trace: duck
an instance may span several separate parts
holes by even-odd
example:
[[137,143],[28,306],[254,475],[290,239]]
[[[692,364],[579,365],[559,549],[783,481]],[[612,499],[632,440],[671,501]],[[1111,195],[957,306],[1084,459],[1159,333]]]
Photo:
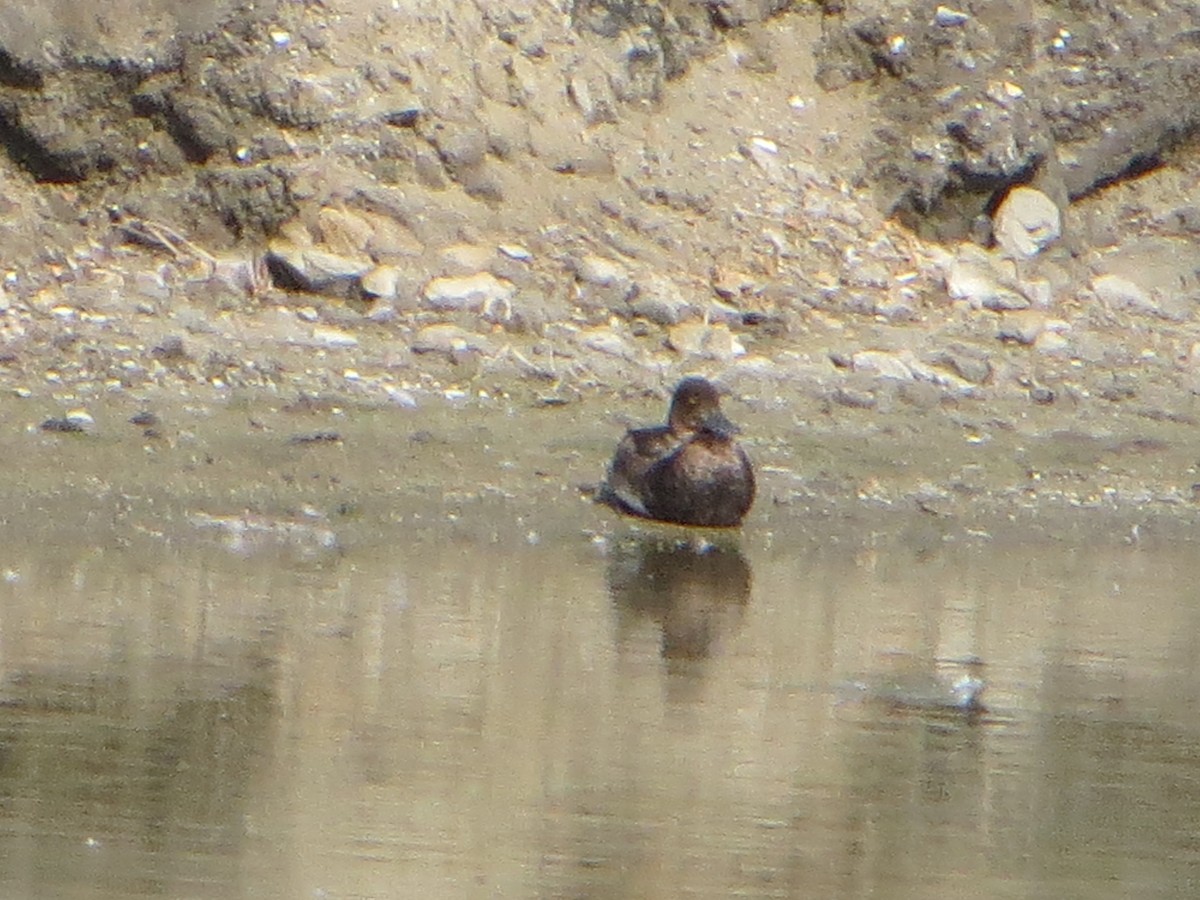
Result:
[[673,391],[666,424],[629,430],[619,442],[598,495],[600,500],[626,514],[650,520],[689,526],[732,527],[740,525],[752,505],[756,490],[754,467],[736,437],[740,430],[720,410],[720,389],[705,378],[694,376],[682,379]]

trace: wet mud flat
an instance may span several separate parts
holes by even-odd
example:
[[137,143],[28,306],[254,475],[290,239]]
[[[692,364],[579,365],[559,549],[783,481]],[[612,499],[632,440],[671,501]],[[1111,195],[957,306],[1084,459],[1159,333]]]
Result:
[[[1,446],[9,464],[4,490],[5,527],[49,529],[93,521],[100,509],[113,514],[112,526],[161,531],[177,539],[239,527],[263,541],[338,546],[346,534],[370,541],[379,529],[399,529],[393,540],[450,527],[503,540],[606,534],[629,526],[629,521],[592,501],[591,494],[624,427],[661,418],[664,401],[652,390],[621,397],[597,390],[571,403],[546,403],[536,392],[424,394],[400,403],[367,403],[350,396],[279,395],[246,390],[180,400],[169,395],[102,398],[79,421],[44,414],[57,405],[11,396],[0,399]],[[857,544],[879,531],[927,531],[949,538],[997,533],[1034,538],[1093,531],[1144,539],[1156,531],[1189,541],[1200,477],[1189,418],[1151,416],[1134,407],[1087,408],[1065,421],[1060,408],[990,402],[950,409],[900,405],[889,411],[848,409],[775,385],[764,396],[735,392],[728,404],[759,472],[760,494],[741,532],[751,541],[773,534],[812,543],[832,534]]]

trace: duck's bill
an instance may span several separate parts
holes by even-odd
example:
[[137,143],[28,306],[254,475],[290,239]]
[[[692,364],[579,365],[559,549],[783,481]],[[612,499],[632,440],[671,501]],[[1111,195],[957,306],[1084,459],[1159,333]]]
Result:
[[730,438],[740,433],[740,429],[719,410],[711,413],[704,418],[703,423],[704,429],[722,438]]

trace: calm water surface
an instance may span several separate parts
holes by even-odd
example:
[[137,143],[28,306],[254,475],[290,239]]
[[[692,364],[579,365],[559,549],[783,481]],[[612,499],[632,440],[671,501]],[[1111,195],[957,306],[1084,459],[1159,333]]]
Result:
[[[734,543],[704,548],[678,544],[671,533],[641,533],[582,506],[575,526],[535,535],[495,506],[489,524],[346,521],[340,552],[320,548],[321,535],[247,541],[201,521],[95,541],[98,523],[82,518],[77,527],[4,525],[0,591],[0,897],[896,897],[1190,897],[1200,890],[1200,664],[1195,548],[1086,534],[1052,542],[961,533],[946,541],[917,520],[839,540],[817,519],[751,527]],[[968,672],[987,680],[985,713],[953,710],[948,686]]]

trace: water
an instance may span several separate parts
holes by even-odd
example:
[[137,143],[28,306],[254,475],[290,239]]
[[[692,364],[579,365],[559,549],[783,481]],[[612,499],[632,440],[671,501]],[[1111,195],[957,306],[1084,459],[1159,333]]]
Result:
[[[1045,531],[946,529],[918,513],[881,519],[763,511],[741,537],[712,547],[678,545],[675,531],[639,531],[582,502],[539,531],[500,498],[381,522],[370,514],[334,523],[342,548],[325,548],[320,532],[249,540],[167,508],[129,518],[110,497],[91,510],[69,497],[41,516],[35,500],[4,527],[0,609],[0,897],[889,897],[1194,897],[1200,874],[1200,751],[1197,555],[1187,543],[1127,535],[1082,511],[1056,540]],[[969,670],[987,681],[984,712],[955,709],[947,685]]]

